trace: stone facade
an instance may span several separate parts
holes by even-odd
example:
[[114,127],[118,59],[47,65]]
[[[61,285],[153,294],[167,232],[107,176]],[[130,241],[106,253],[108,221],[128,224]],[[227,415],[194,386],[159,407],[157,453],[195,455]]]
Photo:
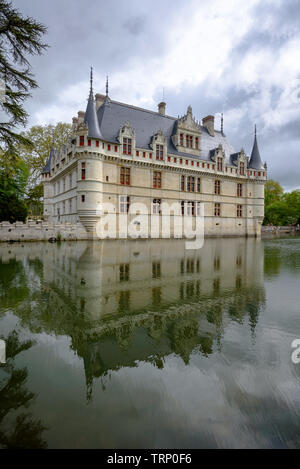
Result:
[[[58,152],[53,150],[43,174],[44,194],[44,216],[47,221],[55,223],[59,222],[82,223],[88,232],[95,233],[96,223],[107,213],[100,209],[105,204],[110,204],[108,210],[116,214],[118,235],[118,218],[127,201],[129,206],[138,203],[143,204],[145,217],[149,217],[164,202],[171,204],[177,202],[181,208],[171,216],[180,218],[182,213],[192,216],[197,215],[198,203],[204,203],[205,226],[205,236],[259,236],[264,215],[264,185],[267,177],[266,168],[262,165],[259,155],[255,154],[255,165],[251,165],[253,154],[250,159],[242,150],[236,154],[223,133],[214,129],[214,119],[211,115],[203,119],[203,125],[196,121],[189,105],[186,115],[178,119],[165,115],[165,106],[161,103],[157,113],[113,101],[103,95],[96,115],[96,105],[91,89],[87,112],[78,112],[78,118],[73,118],[74,134],[72,141]],[[121,114],[127,112],[130,119],[116,128],[122,120]],[[95,114],[91,118],[91,106],[95,107]],[[129,213],[129,220],[137,215]],[[171,237],[175,234],[171,223]],[[98,123],[93,122],[97,114]]]

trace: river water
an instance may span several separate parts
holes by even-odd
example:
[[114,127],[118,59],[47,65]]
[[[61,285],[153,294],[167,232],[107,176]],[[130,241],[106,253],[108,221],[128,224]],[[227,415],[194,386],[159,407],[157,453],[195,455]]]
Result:
[[6,345],[6,363],[0,364],[0,447],[103,448],[300,448],[300,364],[292,362],[292,342],[300,337],[300,237],[261,239],[206,239],[203,248],[197,251],[186,250],[183,240],[117,241],[0,244],[0,336]]

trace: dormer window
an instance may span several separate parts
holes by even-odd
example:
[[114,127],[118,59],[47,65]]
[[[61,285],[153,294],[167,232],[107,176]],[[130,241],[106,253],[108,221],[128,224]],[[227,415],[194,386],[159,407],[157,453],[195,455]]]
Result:
[[199,138],[197,137],[195,137],[195,148],[198,149],[199,149]]
[[183,146],[184,144],[184,136],[182,132],[180,135],[180,145]]
[[223,159],[219,157],[217,159],[217,170],[219,171],[223,171]]
[[159,160],[163,160],[163,152],[164,154],[163,149],[164,149],[163,145],[157,144],[156,147],[156,159]]
[[131,155],[132,151],[132,139],[130,138],[125,138],[124,136],[123,141],[123,154],[130,155]]
[[244,162],[240,162],[240,173],[241,175],[245,175],[245,164]]
[[186,135],[186,147],[189,148],[193,148],[193,136],[191,135]]

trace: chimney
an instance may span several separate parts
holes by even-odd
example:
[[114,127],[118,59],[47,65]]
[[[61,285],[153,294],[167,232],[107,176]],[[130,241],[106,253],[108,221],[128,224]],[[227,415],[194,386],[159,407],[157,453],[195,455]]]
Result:
[[98,110],[100,106],[104,103],[105,99],[106,96],[104,94],[100,94],[98,92],[95,96],[96,104],[96,110]]
[[78,124],[82,123],[84,122],[85,112],[83,111],[78,111]]
[[164,116],[165,115],[166,107],[166,103],[164,102],[160,102],[158,105],[158,112],[162,115]]
[[77,127],[78,123],[78,119],[77,117],[73,117],[72,120],[72,125],[73,129]]
[[202,119],[202,124],[208,131],[211,136],[214,136],[214,116],[210,115],[208,115]]

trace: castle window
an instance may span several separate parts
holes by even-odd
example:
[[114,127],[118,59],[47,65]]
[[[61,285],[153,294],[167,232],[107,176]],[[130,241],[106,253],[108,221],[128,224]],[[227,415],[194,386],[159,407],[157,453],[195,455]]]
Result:
[[186,147],[189,148],[193,148],[193,136],[189,135],[186,135]]
[[116,145],[114,148],[115,153],[116,152],[118,151],[118,147]]
[[181,177],[181,190],[184,191],[185,191],[185,177],[183,174]]
[[237,197],[242,197],[242,187],[243,187],[241,183],[238,183],[237,186]]
[[156,159],[158,160],[160,160],[158,159],[163,160],[163,145],[161,145],[157,144],[156,147]]
[[97,139],[96,143],[96,147],[99,147],[99,141]]
[[183,201],[181,201],[181,213],[183,216],[185,212],[184,207],[185,209],[185,202]]
[[195,192],[195,178],[192,176],[188,176],[187,179],[187,191],[190,192]]
[[184,144],[184,136],[182,132],[180,135],[180,145],[183,146]]
[[84,203],[85,201],[85,195],[81,195],[81,202]]
[[147,153],[143,152],[143,156],[145,159],[146,154]]
[[167,159],[169,163],[171,160],[170,156],[169,155]]
[[129,211],[130,201],[130,197],[126,196],[121,196],[120,195],[119,200],[120,213],[128,213]]
[[121,167],[120,170],[120,184],[125,185],[130,185],[130,168],[125,167]]
[[191,161],[191,165],[194,166],[194,161]]
[[200,211],[201,207],[201,203],[199,202],[197,202],[197,216],[200,216],[201,214],[201,209]]
[[82,136],[84,135],[80,136],[80,146],[84,146],[84,136]]
[[154,170],[153,177],[153,188],[161,188],[161,172],[155,171]]
[[130,138],[125,138],[124,136],[123,141],[123,154],[131,155],[132,147],[132,139]]
[[139,156],[139,151],[136,151],[136,156]]
[[111,149],[111,145],[109,143],[108,145],[108,151],[112,150]]
[[221,215],[221,208],[220,203],[215,203],[214,208],[214,215],[218,217]]
[[197,163],[197,167],[199,167],[199,160]]
[[216,195],[220,195],[221,191],[221,184],[220,180],[215,180],[214,188],[214,192]]
[[206,167],[205,166],[204,162],[203,164],[202,162],[202,168]]
[[150,159],[152,159],[152,153],[150,153],[149,156]]
[[188,164],[188,160],[187,159],[185,163],[186,163],[187,166]]
[[243,216],[242,213],[242,205],[238,204],[237,207],[237,217],[240,218]]
[[84,180],[85,180],[86,175],[85,162],[84,162],[82,163],[81,164],[81,179]]
[[217,170],[219,171],[223,171],[223,159],[219,157],[217,159]]
[[201,192],[201,179],[199,178],[197,178],[197,192]]
[[180,164],[182,164],[183,160],[181,158],[180,160]]
[[199,149],[199,139],[197,136],[195,139],[195,148],[198,149]]
[[91,146],[91,139],[88,139],[88,146]]
[[177,161],[177,158],[174,158],[174,163],[178,162]]
[[153,199],[153,200],[152,208],[153,214],[157,214],[161,213],[161,199]]
[[189,201],[187,204],[187,215],[195,215],[195,202],[193,201]]
[[245,174],[245,164],[246,163],[242,162],[240,164],[240,174],[243,175]]

